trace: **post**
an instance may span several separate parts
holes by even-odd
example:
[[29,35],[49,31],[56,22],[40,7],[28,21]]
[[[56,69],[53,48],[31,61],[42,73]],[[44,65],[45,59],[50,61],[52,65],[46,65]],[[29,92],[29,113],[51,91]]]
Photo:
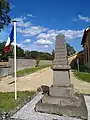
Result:
[[77,61],[78,73],[79,71],[79,59],[78,57]]
[[14,71],[15,83],[15,100],[17,100],[17,91],[16,78],[16,21],[12,21],[14,22]]

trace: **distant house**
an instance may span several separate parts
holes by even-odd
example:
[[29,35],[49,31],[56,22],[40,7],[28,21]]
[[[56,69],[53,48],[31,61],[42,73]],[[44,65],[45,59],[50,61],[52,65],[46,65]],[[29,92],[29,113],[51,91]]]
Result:
[[82,39],[81,45],[82,45],[84,49],[83,51],[84,57],[83,55],[84,61],[84,65],[89,68],[90,68],[90,27],[86,28],[88,29],[85,29]]

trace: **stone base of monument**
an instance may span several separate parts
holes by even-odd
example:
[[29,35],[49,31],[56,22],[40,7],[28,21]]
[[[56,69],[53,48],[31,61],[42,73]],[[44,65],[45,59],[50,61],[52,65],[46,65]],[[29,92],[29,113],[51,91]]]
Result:
[[85,104],[84,97],[81,95],[77,95],[75,94],[71,97],[58,97],[50,96],[46,94],[45,94],[43,98],[36,104],[35,110],[39,112],[49,113],[52,114],[56,114],[62,116],[67,116],[80,118],[84,120],[87,120],[88,116],[87,115],[87,109]]
[[73,85],[67,86],[69,87],[63,86],[59,87],[61,86],[56,86],[52,85],[49,89],[49,95],[55,97],[72,97],[74,93]]

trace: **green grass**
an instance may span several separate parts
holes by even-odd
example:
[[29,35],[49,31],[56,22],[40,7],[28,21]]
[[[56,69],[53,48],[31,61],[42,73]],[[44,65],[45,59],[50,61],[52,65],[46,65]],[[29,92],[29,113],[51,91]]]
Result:
[[19,105],[22,105],[23,104],[25,99],[27,99],[27,98],[32,96],[35,92],[31,91],[32,92],[26,91],[22,91],[24,92],[18,92],[18,98],[15,102],[14,97],[14,92],[10,92],[4,93],[5,92],[0,92],[0,111],[3,111],[8,112],[15,108]]
[[24,76],[35,72],[44,68],[52,66],[50,65],[40,65],[37,67],[27,68],[23,70],[18,71],[17,74],[18,77]]
[[48,65],[46,64],[51,65],[52,65],[52,61],[50,60],[40,60],[39,65]]
[[90,73],[84,72],[73,72],[76,77],[80,80],[88,82],[90,82]]

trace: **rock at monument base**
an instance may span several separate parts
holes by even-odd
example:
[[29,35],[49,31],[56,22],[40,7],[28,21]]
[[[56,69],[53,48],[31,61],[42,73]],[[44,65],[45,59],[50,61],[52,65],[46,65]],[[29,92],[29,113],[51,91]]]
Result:
[[85,103],[84,96],[80,95],[75,95],[75,96],[71,98],[57,97],[53,97],[49,96],[46,94],[36,105],[35,110],[39,112],[42,112],[52,114],[56,114],[62,116],[67,116],[81,118],[83,120],[87,120],[88,118],[87,111],[87,107],[86,109]]

